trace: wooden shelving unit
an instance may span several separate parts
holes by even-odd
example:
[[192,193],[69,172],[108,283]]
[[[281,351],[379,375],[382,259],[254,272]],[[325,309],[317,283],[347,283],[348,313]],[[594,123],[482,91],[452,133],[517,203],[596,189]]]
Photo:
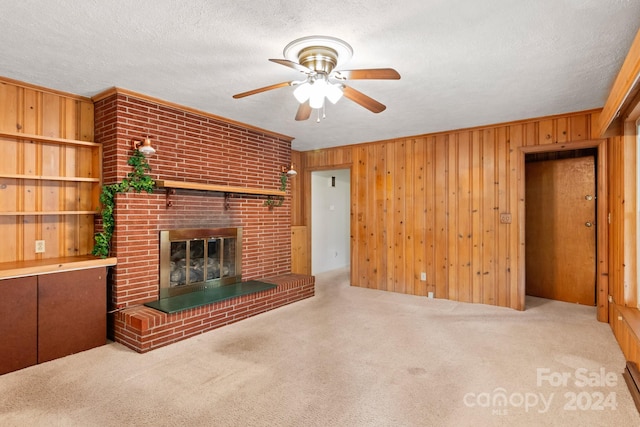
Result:
[[[66,135],[58,125],[66,120],[61,114],[66,113],[75,119],[68,122],[67,135],[79,138],[92,138],[93,119],[89,102],[73,103],[71,110],[60,111],[60,115],[47,116],[38,127],[20,116],[10,119],[24,126],[24,130],[42,129],[42,135],[0,128],[0,147],[4,157],[0,164],[0,233],[11,238],[6,252],[0,257],[0,261],[21,260],[40,260],[47,264],[47,259],[62,257],[74,258],[74,254],[81,256],[90,252],[93,245],[94,216],[99,213],[99,198],[102,181],[102,144],[94,142],[49,135]],[[46,241],[47,252],[34,253],[34,241]],[[0,105],[12,112],[13,99],[0,97]]]
[[[0,170],[0,185],[17,197],[7,197],[0,206],[0,216],[59,215],[93,215],[98,213],[97,209],[99,205],[97,197],[101,183],[101,167],[102,147],[99,143],[23,133],[0,131],[0,145],[10,153],[22,159],[23,165],[17,163],[5,162]],[[29,208],[22,204],[33,192],[36,198],[43,197],[44,189],[58,193],[59,197],[50,197],[48,202],[37,202]],[[76,209],[64,209],[63,203],[67,204],[70,200],[74,201],[71,205],[76,205]],[[87,207],[86,200],[91,200],[91,209],[82,209]],[[24,170],[33,173],[20,173]]]
[[0,235],[3,239],[0,255],[0,286],[4,290],[0,305],[0,335],[3,341],[0,357],[0,374],[22,368],[104,344],[106,340],[106,285],[107,267],[117,264],[115,258],[97,258],[91,254],[94,243],[94,216],[97,212],[102,182],[102,144],[94,142],[94,105],[91,99],[46,89],[0,77],[0,193]]

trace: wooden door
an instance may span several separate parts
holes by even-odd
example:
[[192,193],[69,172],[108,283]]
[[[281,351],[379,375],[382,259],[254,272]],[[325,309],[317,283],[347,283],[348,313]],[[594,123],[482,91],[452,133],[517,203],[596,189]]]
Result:
[[527,163],[525,172],[526,186],[526,224],[525,228],[526,262],[526,293],[533,296],[593,306],[596,302],[596,209],[595,160],[593,156],[543,161]]

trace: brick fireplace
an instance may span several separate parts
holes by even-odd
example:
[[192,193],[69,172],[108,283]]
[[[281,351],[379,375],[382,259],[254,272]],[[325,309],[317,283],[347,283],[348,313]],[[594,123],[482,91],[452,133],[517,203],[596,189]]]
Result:
[[[109,283],[110,336],[138,351],[147,351],[275,307],[314,295],[313,277],[291,275],[291,200],[288,194],[282,206],[270,208],[264,204],[265,196],[237,193],[226,196],[223,192],[180,189],[171,194],[170,207],[167,202],[167,191],[158,188],[152,193],[129,193],[116,195],[115,226],[110,255],[117,257],[118,263],[111,271]],[[112,89],[95,97],[95,140],[103,144],[103,182],[107,184],[121,181],[131,169],[127,162],[132,150],[131,141],[149,135],[157,153],[148,158],[153,179],[274,190],[280,186],[280,167],[291,162],[291,138],[128,91]],[[278,285],[278,289],[257,294],[172,315],[157,313],[141,304],[159,299],[160,230],[217,228],[242,227],[242,280],[261,279]],[[237,306],[246,307],[239,316]],[[257,301],[256,308],[247,309]]]

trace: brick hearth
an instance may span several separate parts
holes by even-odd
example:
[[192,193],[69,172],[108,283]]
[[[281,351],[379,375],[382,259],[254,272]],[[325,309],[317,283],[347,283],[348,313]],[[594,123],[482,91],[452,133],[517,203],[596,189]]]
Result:
[[309,276],[289,274],[276,277],[261,279],[265,282],[276,284],[278,288],[249,295],[242,296],[173,314],[167,314],[154,309],[143,306],[136,306],[118,312],[115,317],[115,340],[141,353],[197,335],[300,300],[314,296],[314,278]]

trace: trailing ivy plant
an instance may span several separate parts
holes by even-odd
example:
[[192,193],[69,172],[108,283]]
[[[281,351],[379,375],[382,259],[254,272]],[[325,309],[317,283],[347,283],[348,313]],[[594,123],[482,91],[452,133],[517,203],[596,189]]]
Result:
[[[270,197],[266,200],[265,200],[264,204],[265,206],[269,206],[269,208],[278,207],[282,206],[284,202],[284,197],[280,196],[276,199],[274,199]],[[286,173],[282,173],[280,177],[280,181],[281,183],[279,190],[282,191],[286,191],[287,182],[288,180],[288,176]]]
[[101,214],[103,226],[103,231],[95,234],[95,244],[91,254],[105,258],[109,255],[111,239],[115,228],[114,210],[115,206],[115,196],[119,193],[125,193],[131,191],[138,193],[144,191],[151,193],[155,187],[155,182],[148,174],[151,170],[146,158],[139,150],[133,150],[133,154],[130,157],[127,162],[133,169],[121,182],[102,186],[102,190],[99,200],[102,207]]

